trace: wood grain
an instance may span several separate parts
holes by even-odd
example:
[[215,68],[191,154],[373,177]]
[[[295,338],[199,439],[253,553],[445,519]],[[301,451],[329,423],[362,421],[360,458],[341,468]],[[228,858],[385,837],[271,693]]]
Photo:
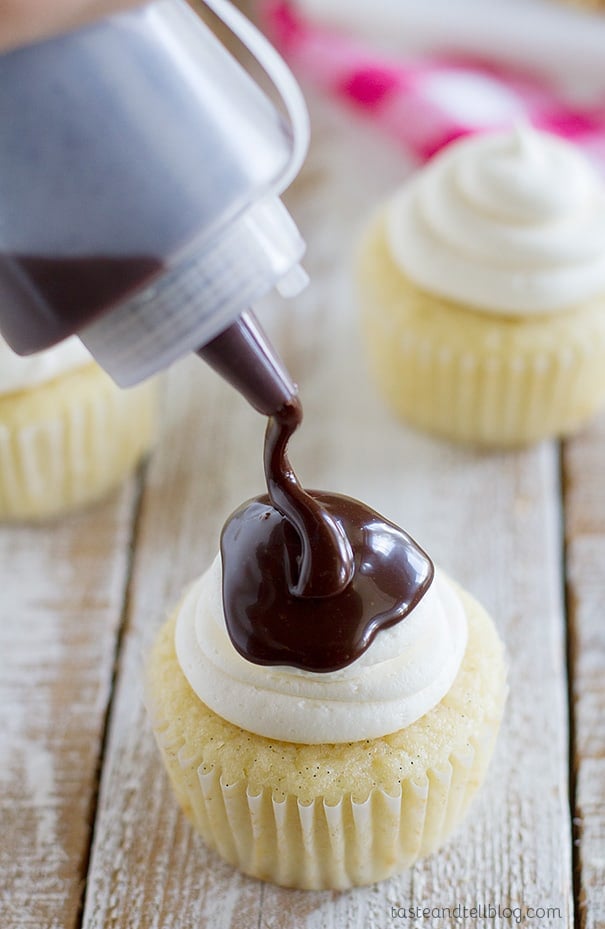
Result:
[[[118,672],[83,919],[84,929],[167,929],[252,926],[267,929],[373,929],[414,923],[392,916],[392,907],[494,906],[502,914],[473,922],[478,926],[511,926],[503,907],[542,907],[552,912],[526,925],[572,926],[570,826],[567,775],[567,709],[562,591],[559,469],[556,447],[547,444],[523,453],[500,456],[451,447],[412,432],[391,418],[367,381],[350,288],[349,268],[356,230],[372,205],[406,170],[399,158],[316,103],[313,107],[315,142],[308,165],[292,195],[291,206],[309,242],[307,265],[313,281],[309,289],[291,308],[269,299],[259,311],[301,387],[306,424],[293,443],[292,458],[305,484],[357,495],[405,527],[491,610],[509,650],[511,694],[506,720],[490,776],[467,824],[448,848],[392,882],[339,894],[288,891],[243,878],[206,851],[178,813],[155,750],[140,693],[141,664],[154,632],[187,583],[205,567],[217,549],[220,526],[234,505],[263,487],[261,467],[262,422],[239,398],[195,360],[180,365],[166,378],[167,430],[148,472],[137,539],[128,620]],[[433,912],[418,923],[422,926],[450,926],[452,921]]]
[[573,721],[574,812],[579,924],[583,929],[599,929],[605,925],[605,631],[604,613],[605,595],[605,504],[604,481],[605,441],[605,415],[565,446],[563,460],[565,480],[566,532],[568,563],[570,662]]
[[[130,600],[130,617],[122,652],[103,777],[84,917],[85,927],[193,927],[241,925],[239,913],[258,908],[261,889],[216,861],[191,832],[176,807],[156,753],[141,695],[142,661],[155,631],[188,582],[203,570],[216,549],[220,527],[226,515],[239,501],[239,492],[252,494],[259,485],[261,439],[258,416],[198,361],[192,359],[172,370],[166,380],[166,403],[171,414],[150,469],[143,498]],[[245,461],[251,467],[246,484]],[[240,473],[245,486],[238,488]]]
[[1,603],[0,610],[0,925],[5,929],[70,929],[77,925],[90,841],[104,723],[111,690],[116,644],[121,621],[128,570],[130,535],[137,495],[136,481],[132,481],[109,501],[71,518],[44,526],[4,528],[0,531]]

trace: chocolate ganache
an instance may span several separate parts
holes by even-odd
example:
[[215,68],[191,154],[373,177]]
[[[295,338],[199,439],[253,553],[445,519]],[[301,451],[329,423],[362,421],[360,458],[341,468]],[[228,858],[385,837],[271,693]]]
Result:
[[266,665],[287,665],[314,672],[331,672],[347,666],[362,655],[379,631],[404,619],[429,589],[435,570],[429,557],[404,531],[361,502],[344,495],[304,490],[291,466],[287,454],[287,442],[302,420],[302,408],[296,397],[269,418],[265,440],[265,473],[269,494],[254,498],[237,509],[225,524],[220,542],[223,570],[223,602],[228,633],[236,650],[251,662]]

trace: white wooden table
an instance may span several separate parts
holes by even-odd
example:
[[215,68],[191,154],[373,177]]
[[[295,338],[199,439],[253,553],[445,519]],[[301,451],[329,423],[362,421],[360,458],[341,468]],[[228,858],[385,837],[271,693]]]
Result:
[[[604,927],[605,914],[605,416],[573,440],[510,454],[495,454],[454,447],[411,431],[389,414],[366,375],[349,279],[353,245],[366,214],[407,172],[402,155],[313,100],[314,144],[307,164],[288,202],[307,239],[311,287],[292,306],[271,298],[258,313],[300,384],[306,420],[290,451],[304,483],[360,497],[411,532],[439,563],[486,603],[509,648],[511,694],[496,757],[468,822],[447,848],[394,880],[344,893],[291,892],[243,877],[218,860],[191,831],[172,798],[141,702],[141,665],[155,631],[187,582],[203,570],[216,551],[221,524],[237,503],[263,489],[261,458],[264,423],[234,392],[194,358],[178,365],[164,379],[164,426],[150,462],[109,501],[48,527],[3,528],[0,534],[0,926],[4,929],[372,929],[455,926]],[[467,907],[467,920],[441,915],[440,908]],[[429,909],[417,918],[401,914],[411,906]]]

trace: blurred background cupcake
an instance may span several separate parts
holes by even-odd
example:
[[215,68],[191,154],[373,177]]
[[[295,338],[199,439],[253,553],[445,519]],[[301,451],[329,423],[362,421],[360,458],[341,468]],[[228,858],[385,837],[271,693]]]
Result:
[[149,382],[129,390],[120,390],[94,361],[76,337],[34,356],[20,357],[0,340],[0,521],[39,520],[55,516],[98,499],[115,487],[132,470],[151,447],[155,430],[156,410],[156,385]]
[[477,136],[452,143],[400,189],[376,218],[365,236],[356,271],[367,349],[375,378],[389,403],[411,423],[454,439],[497,445],[516,445],[575,431],[605,403],[605,185],[590,164],[568,142],[527,127],[515,131]]
[[[602,222],[603,194],[599,176],[605,167],[605,73],[602,66],[605,19],[550,2],[484,4],[476,0],[435,0],[429,6],[406,0],[326,0],[267,0],[258,4],[265,27],[307,88],[313,89],[402,151],[401,180],[406,192],[399,195],[372,179],[377,214],[368,232],[365,202],[358,221],[365,243],[355,272],[363,313],[363,336],[373,375],[390,404],[411,423],[450,438],[495,445],[516,445],[575,431],[599,409],[603,401],[601,305],[605,292],[598,270],[603,258]],[[502,140],[457,150],[455,142],[478,135]],[[467,177],[475,170],[479,175],[474,187]],[[514,133],[519,124],[534,130]]]

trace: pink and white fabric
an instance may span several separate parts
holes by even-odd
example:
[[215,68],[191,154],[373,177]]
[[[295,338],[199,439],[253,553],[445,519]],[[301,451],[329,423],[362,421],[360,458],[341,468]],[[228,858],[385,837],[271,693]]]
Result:
[[396,55],[330,26],[320,25],[306,17],[294,5],[283,0],[267,0],[261,4],[262,23],[271,39],[299,76],[366,117],[423,161],[452,140],[473,132],[506,127],[522,121],[561,135],[582,147],[605,167],[605,98],[582,104],[569,100],[544,74],[539,76],[517,66],[478,59],[472,55],[425,55],[420,58]]

